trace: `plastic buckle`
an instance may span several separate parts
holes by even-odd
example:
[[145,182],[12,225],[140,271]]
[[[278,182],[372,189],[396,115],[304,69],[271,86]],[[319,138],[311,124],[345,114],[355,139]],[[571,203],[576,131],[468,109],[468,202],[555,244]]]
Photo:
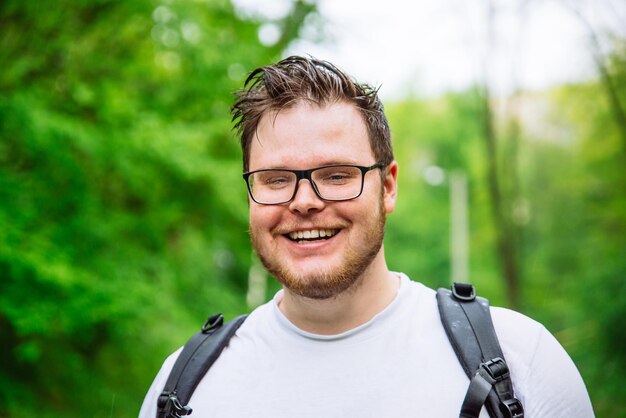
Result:
[[170,393],[164,392],[159,396],[157,404],[159,408],[162,408],[167,418],[181,418],[185,416],[190,415],[193,411],[191,407],[187,406],[183,406],[180,402],[175,391]]
[[223,325],[224,319],[223,315],[220,312],[219,314],[213,315],[209,317],[200,330],[204,333],[209,333],[215,330]]
[[455,282],[451,287],[452,293],[455,298],[462,301],[473,301],[476,297],[476,291],[474,286],[468,283],[461,283]]
[[492,385],[501,381],[509,377],[510,373],[507,364],[501,357],[497,357],[493,359],[481,364],[479,369],[479,373]]
[[506,418],[524,418],[524,411],[523,406],[519,400],[515,398],[513,398],[501,402],[500,407],[501,411],[502,411]]

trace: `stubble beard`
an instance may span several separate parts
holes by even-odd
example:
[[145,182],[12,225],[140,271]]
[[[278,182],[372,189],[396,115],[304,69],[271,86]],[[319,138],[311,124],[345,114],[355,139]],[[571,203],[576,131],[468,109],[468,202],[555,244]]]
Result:
[[358,243],[348,242],[340,266],[316,273],[301,274],[279,259],[278,252],[264,246],[258,234],[251,228],[250,232],[252,245],[265,268],[288,290],[300,296],[318,300],[329,299],[357,287],[361,277],[377,255],[381,249],[384,237],[384,228],[386,220],[382,199],[380,199],[377,216],[366,224],[364,237],[360,238]]

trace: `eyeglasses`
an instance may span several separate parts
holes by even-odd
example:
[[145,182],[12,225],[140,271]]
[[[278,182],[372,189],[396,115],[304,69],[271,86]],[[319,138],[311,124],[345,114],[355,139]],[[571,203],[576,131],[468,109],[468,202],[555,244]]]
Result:
[[369,167],[354,165],[329,165],[305,170],[271,169],[258,170],[244,173],[243,177],[246,182],[249,193],[253,201],[259,204],[271,205],[287,203],[294,199],[301,179],[308,179],[315,193],[320,199],[328,201],[342,201],[356,199],[362,194],[365,174],[372,170],[384,167],[380,162]]

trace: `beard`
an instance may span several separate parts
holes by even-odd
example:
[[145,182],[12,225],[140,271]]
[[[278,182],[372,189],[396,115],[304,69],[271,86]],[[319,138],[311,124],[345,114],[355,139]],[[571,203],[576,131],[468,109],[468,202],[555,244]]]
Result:
[[363,235],[346,243],[346,247],[339,266],[308,274],[295,271],[293,267],[284,262],[279,253],[263,243],[257,232],[251,228],[250,235],[253,248],[264,266],[286,289],[302,297],[320,300],[332,298],[350,289],[356,288],[360,279],[381,249],[384,237],[384,228],[386,220],[382,196],[379,201],[378,210],[363,226]]

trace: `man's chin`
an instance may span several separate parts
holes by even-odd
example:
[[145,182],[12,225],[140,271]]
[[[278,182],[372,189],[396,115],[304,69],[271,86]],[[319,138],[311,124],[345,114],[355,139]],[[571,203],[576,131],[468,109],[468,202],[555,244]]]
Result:
[[290,292],[299,296],[312,299],[321,300],[333,298],[346,291],[352,287],[358,279],[358,275],[353,272],[349,273],[342,269],[334,270],[326,268],[325,270],[319,269],[307,272],[297,271],[287,271],[283,270],[274,272],[276,279]]

